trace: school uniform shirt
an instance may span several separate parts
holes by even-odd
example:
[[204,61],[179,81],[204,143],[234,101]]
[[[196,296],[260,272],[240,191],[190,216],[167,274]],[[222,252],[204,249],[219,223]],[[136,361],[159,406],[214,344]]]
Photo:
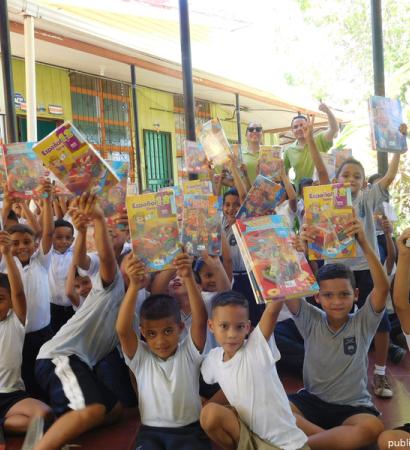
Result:
[[15,313],[11,309],[4,320],[0,321],[0,347],[1,351],[0,366],[0,393],[8,393],[25,389],[25,387],[21,377],[22,351],[25,337],[25,329]]
[[361,308],[349,315],[347,322],[336,332],[330,329],[325,312],[303,300],[299,311],[294,317],[295,323],[304,340],[305,354],[303,369],[304,386],[307,391],[326,402],[340,405],[361,406],[373,407],[372,398],[367,388],[368,351],[384,312],[376,313],[371,304],[369,295]]
[[291,411],[288,399],[277,373],[275,364],[281,357],[272,336],[268,343],[258,325],[243,345],[229,361],[223,361],[224,352],[222,347],[211,350],[201,367],[201,371],[204,381],[209,384],[219,383],[221,388],[229,402],[236,410],[241,418],[251,430],[261,438],[284,450],[293,450],[303,447],[307,440],[306,435],[296,427],[296,421]]
[[51,251],[51,262],[50,269],[48,274],[51,298],[51,303],[61,306],[72,306],[71,300],[67,297],[65,285],[69,269],[72,261],[73,253],[72,246],[65,253],[61,253],[53,248]]
[[232,262],[232,267],[234,275],[239,273],[246,274],[246,268],[244,263],[242,257],[241,253],[237,244],[236,239],[231,226],[226,218],[227,217],[223,217],[222,222],[222,227],[225,232],[226,238],[229,246]]
[[126,363],[135,375],[138,383],[138,402],[142,424],[157,427],[169,427],[174,428],[184,426],[199,420],[201,405],[199,394],[199,374],[202,358],[195,346],[189,333],[185,339],[179,343],[176,353],[164,361],[152,353],[146,343],[139,340],[137,351],[131,360],[124,354]]
[[[27,310],[26,333],[37,331],[42,329],[50,324],[50,297],[51,299],[49,284],[48,273],[51,262],[51,250],[45,255],[42,249],[42,244],[40,243],[39,248],[32,255],[28,264],[23,266],[17,257],[14,258],[22,279],[27,305]],[[0,267],[0,272],[7,273],[3,258]]]
[[124,296],[124,285],[122,276],[118,268],[114,280],[108,287],[104,288],[101,278],[98,274],[93,281],[93,287],[84,303],[67,323],[63,325],[55,336],[41,347],[37,359],[52,359],[62,356],[76,355],[91,368],[116,347],[118,343],[118,338],[115,330],[115,326],[119,308]]

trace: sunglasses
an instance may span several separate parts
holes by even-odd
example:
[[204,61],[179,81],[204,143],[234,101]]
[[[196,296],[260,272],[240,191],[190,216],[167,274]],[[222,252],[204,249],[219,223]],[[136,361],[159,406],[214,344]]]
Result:
[[262,127],[250,127],[246,129],[248,130],[246,131],[251,132],[260,132],[262,131]]

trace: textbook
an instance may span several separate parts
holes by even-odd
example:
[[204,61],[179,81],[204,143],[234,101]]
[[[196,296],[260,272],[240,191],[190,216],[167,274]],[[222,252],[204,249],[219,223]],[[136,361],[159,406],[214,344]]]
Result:
[[114,215],[123,213],[126,211],[125,202],[127,191],[127,185],[129,166],[129,162],[122,160],[107,160],[106,162],[109,164],[116,174],[120,181],[109,189],[107,190],[103,190],[99,196],[100,204],[104,212],[105,217],[109,218]]
[[[326,168],[330,182],[333,182],[336,176],[336,156],[330,153],[320,153],[320,155]],[[316,167],[315,166],[313,176],[313,180],[315,181],[319,180],[319,179]]]
[[187,174],[198,174],[196,175],[204,174],[208,174],[209,167],[209,163],[206,155],[201,145],[193,141],[185,140],[184,145],[184,159],[185,167]]
[[369,100],[369,106],[370,126],[373,149],[382,152],[403,153],[407,151],[407,146],[406,137],[401,134],[399,130],[400,125],[404,122],[401,104],[398,99],[392,99],[380,96],[372,96]]
[[[183,196],[181,188],[178,186],[169,186],[167,187],[160,188],[158,192],[168,192],[170,196],[171,195],[174,195],[176,207],[176,213],[179,226],[182,220],[183,208]],[[197,181],[199,180],[195,180],[193,181]]]
[[281,150],[280,146],[267,146],[263,145],[265,146],[261,146],[259,153],[259,174],[260,174],[272,180],[279,178],[282,165]]
[[356,243],[354,238],[346,235],[345,230],[349,222],[354,218],[350,187],[341,183],[336,184],[313,186],[305,186],[304,191],[305,221],[308,226],[309,232],[316,232],[316,238],[314,242],[308,244],[308,256],[310,260],[326,259],[331,258],[350,258],[356,256]]
[[273,215],[244,219],[238,219],[233,227],[235,236],[249,275],[256,299],[258,303],[311,296],[318,292],[319,288],[311,269],[303,253],[298,253],[294,248],[291,241],[293,233],[285,216]]
[[25,142],[21,143],[3,144],[3,159],[7,177],[7,185],[10,196],[15,198],[30,199],[39,195],[38,191],[40,180],[45,177],[45,170],[40,160],[33,151],[33,147],[34,143],[28,143]]
[[203,124],[200,130],[198,139],[204,150],[208,160],[217,166],[222,166],[226,164],[232,154],[229,143],[226,137],[219,119],[211,119],[211,120]]
[[169,191],[127,196],[126,203],[131,237],[134,254],[143,261],[149,272],[159,271],[174,268],[172,263],[176,255],[181,253],[181,249],[179,235],[174,194]]
[[84,192],[88,191],[94,194],[99,194],[104,191],[108,190],[120,181],[114,171],[91,145],[84,138],[76,128],[70,122],[66,122],[32,147],[34,151],[46,167],[72,192],[77,195],[81,195]]
[[184,194],[184,195],[191,194],[195,194],[212,195],[213,193],[212,184],[210,181],[200,180],[191,180],[189,181],[185,181],[182,185],[182,190]]
[[189,194],[184,196],[184,202],[182,226],[182,241],[188,253],[199,257],[202,251],[206,251],[211,255],[221,255],[221,234],[222,230],[221,223],[221,208],[222,210],[221,198],[213,195],[207,195]]
[[282,199],[285,193],[285,189],[280,185],[261,175],[258,175],[255,180],[244,201],[237,213],[236,217],[237,219],[261,216],[275,214],[275,209]]

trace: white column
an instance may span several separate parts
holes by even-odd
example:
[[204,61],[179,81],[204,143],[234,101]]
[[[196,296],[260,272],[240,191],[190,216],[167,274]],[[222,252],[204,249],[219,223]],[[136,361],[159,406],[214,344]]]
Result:
[[30,15],[24,15],[24,29],[25,51],[25,69],[26,91],[27,119],[27,141],[30,142],[37,141],[37,113],[36,90],[35,59],[35,45],[34,22],[34,17]]

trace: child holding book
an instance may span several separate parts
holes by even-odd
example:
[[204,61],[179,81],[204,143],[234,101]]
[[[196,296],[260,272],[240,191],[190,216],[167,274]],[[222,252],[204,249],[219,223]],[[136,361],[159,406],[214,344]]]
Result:
[[[368,349],[384,313],[389,284],[385,273],[375,252],[367,240],[363,224],[358,218],[354,218],[345,231],[350,236],[356,235],[364,256],[367,260],[374,286],[361,309],[354,313],[350,313],[358,295],[354,277],[348,266],[339,263],[323,265],[316,274],[320,289],[315,298],[316,302],[321,305],[322,311],[303,299],[289,300],[287,304],[294,317],[295,322],[305,342],[305,355],[303,371],[304,389],[289,397],[300,426],[309,436],[309,445],[314,449],[357,449],[374,443],[383,429],[383,423],[376,417],[380,414],[375,408],[367,388]],[[314,238],[308,232],[307,225],[303,225],[301,239],[312,242]]]
[[26,391],[21,376],[22,352],[25,335],[25,328],[27,308],[23,285],[18,268],[11,252],[12,240],[9,234],[4,231],[0,231],[0,250],[7,268],[8,275],[0,273],[0,346],[1,350],[0,369],[0,436],[2,427],[6,432],[15,433],[22,433],[26,431],[29,424],[33,418],[48,415],[51,411],[48,406],[36,399],[30,397]]
[[184,253],[176,256],[174,263],[177,269],[177,276],[183,280],[188,293],[192,318],[192,324],[186,337],[181,343],[179,340],[183,327],[180,310],[177,301],[172,297],[162,294],[151,296],[142,304],[140,315],[140,330],[146,342],[141,341],[134,330],[132,318],[135,310],[138,291],[142,288],[145,274],[144,264],[132,255],[127,259],[126,273],[131,281],[119,313],[116,328],[127,363],[137,378],[139,403],[142,425],[138,434],[137,447],[151,449],[211,449],[210,444],[203,433],[198,422],[201,408],[199,393],[199,370],[206,338],[206,310],[192,272],[192,259]]
[[230,405],[229,407],[209,401],[203,408],[201,414],[201,425],[210,438],[224,449],[283,449],[287,450],[308,449],[305,435],[296,425],[286,394],[277,374],[275,364],[281,358],[272,336],[277,317],[282,306],[282,302],[272,302],[267,304],[259,323],[246,340],[251,328],[249,317],[248,302],[242,294],[232,291],[228,291],[215,296],[212,302],[212,316],[207,322],[221,347],[211,350],[202,365],[201,372],[205,382],[210,384],[218,382]]
[[[408,348],[410,348],[410,228],[407,228],[400,236],[397,240],[398,256],[397,270],[395,277],[393,293],[393,300],[397,315],[400,321],[403,332],[407,342]],[[394,430],[388,430],[384,432],[379,436],[378,443],[380,450],[386,450],[392,448],[406,448],[406,442],[408,444],[410,437],[410,428],[409,423]]]

